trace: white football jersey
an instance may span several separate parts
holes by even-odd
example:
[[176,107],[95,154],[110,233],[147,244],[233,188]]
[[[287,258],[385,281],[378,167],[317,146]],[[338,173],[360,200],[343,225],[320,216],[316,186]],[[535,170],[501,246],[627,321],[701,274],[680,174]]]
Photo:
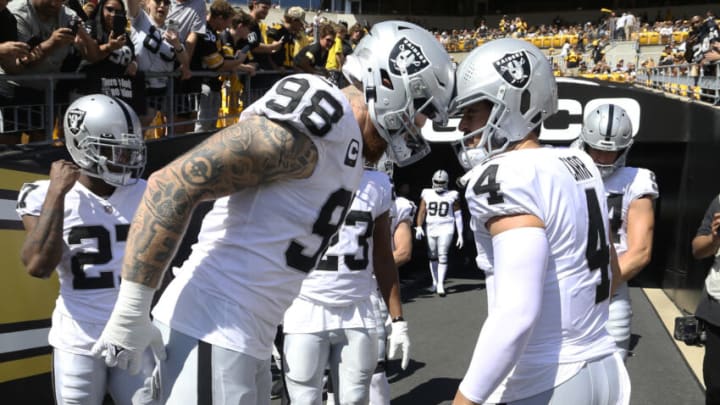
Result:
[[284,312],[298,293],[303,280],[314,267],[342,223],[362,176],[363,169],[361,133],[347,99],[337,87],[314,75],[299,74],[282,78],[262,97],[243,111],[239,125],[250,116],[262,115],[295,128],[310,137],[318,151],[318,160],[312,175],[305,179],[281,180],[249,188],[217,200],[212,209],[205,217],[196,243],[189,258],[175,273],[176,277],[167,287],[153,313],[158,320],[185,334],[215,345],[263,359],[269,358],[277,324],[281,323]]
[[416,207],[414,203],[406,198],[398,196],[396,196],[394,203],[391,207],[391,232],[394,232],[397,227],[401,222],[410,220],[412,226],[412,222],[416,212]]
[[[54,311],[77,322],[87,322],[105,325],[114,306],[117,296],[122,265],[130,223],[141,200],[147,182],[139,180],[136,184],[117,188],[108,199],[97,196],[79,182],[65,195],[64,210],[63,237],[65,244],[62,257],[57,269],[60,286],[60,291]],[[21,218],[26,215],[40,216],[50,182],[48,179],[23,184],[18,196],[17,212]],[[72,351],[78,351],[57,342],[53,342],[53,331],[51,330],[51,344],[56,347]],[[66,335],[62,340],[69,345],[73,343],[73,339]],[[95,339],[99,338],[100,328],[95,336],[90,336]],[[71,333],[65,329],[62,334]]]
[[329,306],[345,306],[361,300],[367,300],[370,294],[377,286],[373,278],[374,268],[372,259],[374,222],[377,218],[391,209],[392,201],[392,186],[387,175],[381,172],[366,170],[359,189],[356,193],[345,221],[316,267],[303,282],[299,297]]
[[427,234],[430,236],[436,236],[440,234],[454,233],[454,204],[458,201],[459,195],[457,191],[453,190],[449,190],[439,193],[433,189],[428,189],[423,189],[421,193],[421,199],[425,201],[426,212],[425,219]]
[[[550,252],[543,289],[542,311],[524,351],[513,369],[489,398],[488,402],[508,402],[527,397],[548,390],[572,377],[586,361],[616,352],[615,344],[605,330],[608,313],[611,274],[607,222],[607,211],[601,177],[591,158],[582,151],[564,148],[539,148],[518,150],[496,156],[473,169],[467,186],[466,197],[469,209],[475,222],[474,230],[475,240],[487,254],[490,263],[494,263],[492,239],[485,225],[490,218],[518,214],[531,214],[541,219],[545,224]],[[493,278],[497,268],[487,270],[488,308],[491,313],[495,295]],[[592,258],[593,263],[588,263],[588,257]]]
[[627,167],[620,167],[604,180],[608,208],[609,210],[608,216],[610,221],[611,233],[611,237],[618,255],[627,251],[627,217],[629,206],[634,200],[644,197],[648,197],[654,200],[658,198],[659,194],[654,172],[643,168]]

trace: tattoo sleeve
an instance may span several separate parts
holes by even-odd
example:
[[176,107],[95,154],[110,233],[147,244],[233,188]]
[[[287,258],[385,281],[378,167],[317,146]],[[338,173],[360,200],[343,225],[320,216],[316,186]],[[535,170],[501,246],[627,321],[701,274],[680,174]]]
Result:
[[306,178],[312,174],[318,159],[317,149],[308,136],[262,117],[254,117],[220,131],[201,144],[150,176],[147,187],[130,229],[123,266],[123,278],[155,288],[179,246],[193,210],[201,201],[212,200],[238,192],[248,188],[281,179]]

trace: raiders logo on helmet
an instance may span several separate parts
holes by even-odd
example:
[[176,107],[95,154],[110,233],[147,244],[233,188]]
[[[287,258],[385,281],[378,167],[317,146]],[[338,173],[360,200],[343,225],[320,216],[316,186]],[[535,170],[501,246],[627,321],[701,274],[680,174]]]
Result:
[[426,56],[420,46],[411,41],[407,38],[403,36],[395,45],[390,53],[390,69],[391,73],[400,76],[404,70],[409,76],[420,72],[430,65]]
[[85,111],[77,109],[73,109],[68,111],[66,115],[67,125],[68,129],[75,135],[80,131],[83,124],[86,113]]
[[530,61],[525,51],[523,50],[512,53],[505,54],[501,59],[493,62],[493,66],[506,82],[517,88],[523,88],[528,82],[531,72]]

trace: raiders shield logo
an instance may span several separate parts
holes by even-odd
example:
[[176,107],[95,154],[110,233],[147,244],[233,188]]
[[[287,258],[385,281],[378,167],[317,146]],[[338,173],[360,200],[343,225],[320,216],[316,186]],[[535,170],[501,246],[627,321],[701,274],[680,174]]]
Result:
[[493,65],[498,73],[502,76],[505,81],[511,85],[518,88],[523,88],[527,83],[531,74],[531,68],[530,61],[525,51],[524,50],[506,54],[502,58],[494,62]]
[[426,68],[430,65],[421,47],[403,36],[394,46],[390,54],[389,59],[390,70],[392,74],[400,76],[402,71],[406,71],[408,75],[416,74]]
[[79,132],[82,126],[86,112],[82,110],[77,109],[73,109],[68,111],[66,115],[67,126],[72,134],[75,135]]

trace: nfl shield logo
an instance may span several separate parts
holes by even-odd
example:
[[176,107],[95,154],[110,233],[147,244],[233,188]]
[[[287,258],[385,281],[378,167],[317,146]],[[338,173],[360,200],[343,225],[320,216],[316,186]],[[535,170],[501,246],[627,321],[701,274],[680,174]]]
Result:
[[67,122],[67,126],[72,134],[75,135],[79,132],[83,123],[86,112],[78,109],[74,109],[67,112],[66,117]]
[[525,51],[524,50],[506,54],[502,58],[494,62],[493,65],[497,71],[507,83],[518,88],[523,88],[527,83],[531,74],[531,68],[530,61]]
[[396,43],[391,52],[389,58],[390,63],[389,64],[391,73],[400,76],[402,71],[406,71],[409,76],[422,71],[430,65],[421,47],[405,37],[404,37]]

